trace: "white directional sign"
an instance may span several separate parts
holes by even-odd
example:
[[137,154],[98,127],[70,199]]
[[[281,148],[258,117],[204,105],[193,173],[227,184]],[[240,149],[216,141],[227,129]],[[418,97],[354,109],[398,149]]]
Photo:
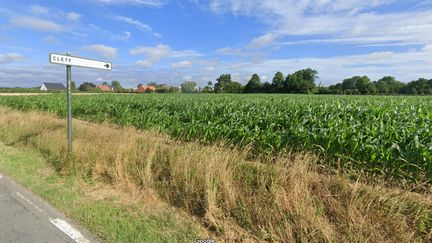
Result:
[[109,62],[100,61],[94,60],[78,57],[71,56],[52,53],[49,55],[50,63],[57,64],[59,64],[73,66],[77,66],[91,68],[106,70],[111,71],[112,69],[112,64]]

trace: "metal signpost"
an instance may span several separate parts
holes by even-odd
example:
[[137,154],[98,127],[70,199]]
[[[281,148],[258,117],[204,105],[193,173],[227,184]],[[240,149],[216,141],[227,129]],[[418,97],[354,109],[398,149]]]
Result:
[[85,58],[71,56],[69,52],[66,55],[51,53],[49,56],[49,63],[55,64],[66,65],[66,72],[67,94],[67,115],[68,123],[67,121],[68,133],[68,153],[70,157],[72,153],[72,105],[71,84],[71,66],[76,66],[97,69],[105,70],[110,71],[112,70],[112,63],[109,62],[93,60]]

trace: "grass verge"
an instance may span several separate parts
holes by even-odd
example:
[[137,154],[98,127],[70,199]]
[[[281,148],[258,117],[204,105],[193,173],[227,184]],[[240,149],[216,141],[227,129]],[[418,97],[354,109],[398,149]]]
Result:
[[[34,112],[23,113],[0,108],[0,140],[14,146],[35,148],[45,156],[56,171],[66,178],[75,178],[86,181],[89,185],[100,183],[119,193],[126,191],[138,194],[147,193],[198,218],[202,224],[221,239],[231,241],[248,239],[258,241],[301,242],[311,241],[316,242],[380,242],[384,241],[399,242],[432,241],[432,201],[430,196],[374,185],[355,183],[340,176],[320,173],[315,169],[317,158],[307,153],[278,158],[271,164],[248,160],[249,151],[232,149],[221,146],[203,146],[196,143],[186,143],[176,142],[160,134],[104,124],[93,124],[77,120],[74,121],[74,156],[70,159],[66,158],[66,129],[64,120],[53,116]],[[117,201],[120,207],[134,201],[126,197]],[[137,197],[135,205],[146,204],[145,197]],[[111,195],[102,191],[101,195]]]
[[[108,242],[190,242],[201,234],[198,227],[189,219],[180,216],[173,210],[149,200],[140,200],[139,204],[135,199],[124,203],[125,196],[103,185],[96,183],[88,184],[73,176],[64,177],[55,172],[40,155],[37,151],[27,150],[20,150],[0,143],[0,171],[8,175],[18,182],[44,199],[71,218],[87,228],[101,239]],[[151,211],[142,207],[152,205]]]

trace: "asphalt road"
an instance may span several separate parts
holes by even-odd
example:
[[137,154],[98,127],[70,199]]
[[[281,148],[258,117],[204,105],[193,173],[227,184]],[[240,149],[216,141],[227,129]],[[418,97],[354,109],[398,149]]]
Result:
[[70,220],[36,196],[4,175],[0,174],[0,242],[76,242],[80,243],[97,242],[94,237],[92,237],[84,230],[77,226],[72,224]]

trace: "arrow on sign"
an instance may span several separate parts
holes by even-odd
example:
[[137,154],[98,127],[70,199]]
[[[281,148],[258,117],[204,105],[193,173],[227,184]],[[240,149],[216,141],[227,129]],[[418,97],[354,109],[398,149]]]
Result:
[[105,64],[105,67],[108,68],[111,66],[109,64]]

